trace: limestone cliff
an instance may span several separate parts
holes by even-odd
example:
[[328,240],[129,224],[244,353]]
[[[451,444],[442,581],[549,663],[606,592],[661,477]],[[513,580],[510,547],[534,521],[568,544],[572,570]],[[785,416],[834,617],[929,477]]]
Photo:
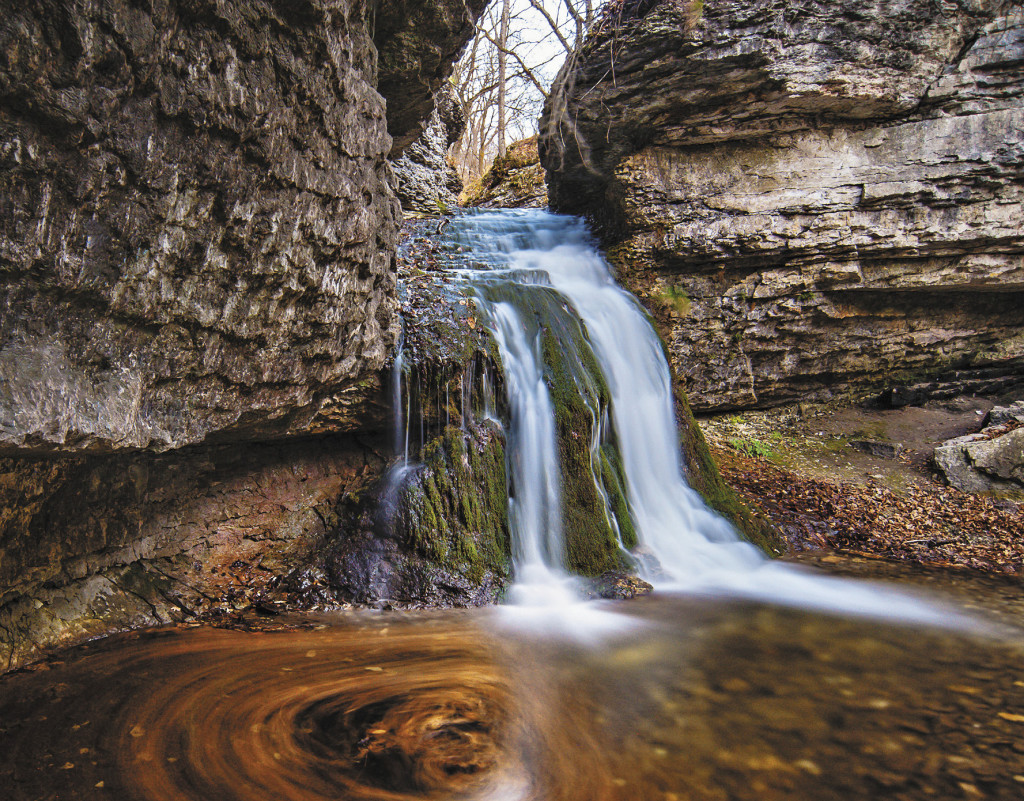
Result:
[[415,138],[483,3],[476,0],[152,0],[44,0],[28,3],[0,0],[0,534],[0,669],[28,658],[44,645],[243,603],[249,593],[273,582],[337,526],[337,504],[375,479],[382,462],[373,439],[387,414],[378,377],[399,334],[394,261],[399,213],[387,160]]
[[454,93],[445,84],[436,95],[436,105],[420,137],[398,158],[391,162],[394,175],[394,188],[404,211],[417,214],[438,215],[457,205],[463,182],[448,161],[448,150],[465,130],[465,114]]
[[697,410],[757,406],[874,388],[897,380],[954,370],[992,386],[1022,380],[1024,366],[1024,12],[1019,3],[992,0],[937,4],[928,0],[720,0],[704,3],[630,4],[603,19],[559,76],[542,120],[541,150],[553,208],[591,217],[626,279],[664,324],[673,361]]

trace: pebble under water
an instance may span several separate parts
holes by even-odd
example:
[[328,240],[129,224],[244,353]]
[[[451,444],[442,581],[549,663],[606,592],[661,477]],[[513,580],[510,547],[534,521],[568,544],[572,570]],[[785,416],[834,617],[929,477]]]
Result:
[[656,595],[616,607],[631,622],[625,632],[589,643],[531,635],[506,626],[495,609],[412,614],[355,612],[293,620],[254,630],[173,628],[123,635],[72,650],[63,657],[0,679],[0,780],[4,799],[290,800],[337,799],[724,799],[1021,798],[1024,785],[1024,639],[975,636],[837,617],[755,603]]

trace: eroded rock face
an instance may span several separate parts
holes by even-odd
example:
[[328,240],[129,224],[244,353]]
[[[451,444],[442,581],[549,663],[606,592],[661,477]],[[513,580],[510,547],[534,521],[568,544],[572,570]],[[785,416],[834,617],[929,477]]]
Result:
[[374,50],[361,3],[171,2],[147,10],[121,0],[5,5],[0,137],[5,187],[0,233],[4,264],[0,334],[0,438],[5,445],[59,448],[181,447],[228,428],[259,436],[306,430],[323,403],[382,366],[395,339],[394,264],[397,206],[387,184],[385,157],[391,146],[383,99],[374,88]]
[[336,509],[380,478],[384,446],[375,439],[390,423],[381,374],[398,336],[395,251],[400,213],[387,158],[416,136],[481,4],[456,0],[381,4],[357,0],[188,0],[146,3],[118,0],[0,1],[0,470],[0,668],[17,665],[47,647],[130,626],[233,610],[303,563],[326,536],[344,536]]
[[1024,11],[1019,4],[984,0],[939,6],[923,0],[876,0],[872,3],[756,0],[692,5],[664,3],[643,17],[591,34],[574,69],[562,70],[547,108],[540,141],[553,208],[591,216],[625,277],[666,326],[671,355],[697,410],[766,405],[874,387],[891,379],[967,368],[991,383],[993,371],[1010,381],[1024,372],[1024,133]]
[[116,454],[96,458],[0,459],[0,671],[21,664],[52,647],[127,628],[229,613],[247,607],[281,576],[313,558],[328,536],[338,537],[338,499],[363,492],[382,471],[381,459],[366,443],[341,435],[257,444],[189,448],[163,454]]
[[374,17],[374,39],[379,51],[380,77],[378,86],[380,93],[388,99],[388,130],[395,139],[391,155],[397,157],[422,134],[435,105],[435,97],[443,82],[451,73],[460,52],[474,30],[474,22],[490,0],[379,0]]
[[427,215],[443,214],[458,205],[458,197],[462,189],[462,181],[447,159],[448,150],[465,129],[465,114],[450,89],[443,87],[436,95],[437,103],[422,134],[400,157],[391,162],[394,175],[394,187],[404,211]]

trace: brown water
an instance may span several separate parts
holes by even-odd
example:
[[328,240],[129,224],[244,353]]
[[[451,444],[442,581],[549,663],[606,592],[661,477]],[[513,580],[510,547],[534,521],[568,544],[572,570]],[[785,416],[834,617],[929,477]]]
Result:
[[619,606],[633,618],[632,631],[594,646],[516,633],[499,624],[494,610],[429,614],[361,613],[311,618],[259,632],[205,628],[153,630],[93,643],[39,668],[0,678],[0,799],[204,799],[566,799],[893,799],[1024,798],[1024,638],[977,636],[852,620],[750,603],[654,596]]

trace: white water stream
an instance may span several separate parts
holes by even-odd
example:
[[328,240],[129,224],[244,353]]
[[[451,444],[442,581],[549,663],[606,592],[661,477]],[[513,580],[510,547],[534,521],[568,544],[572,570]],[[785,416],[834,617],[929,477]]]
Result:
[[[508,301],[510,283],[517,294],[555,289],[582,324],[610,391],[613,434],[621,457],[630,514],[642,549],[653,556],[655,565],[640,564],[641,574],[662,590],[731,595],[868,616],[951,624],[950,609],[869,583],[822,577],[768,560],[757,548],[741,540],[730,524],[712,510],[684,481],[673,405],[670,373],[662,346],[643,309],[632,295],[619,287],[582,220],[538,211],[501,211],[456,216],[446,234],[465,251],[467,267],[457,272],[476,288],[477,302],[498,344],[503,365],[511,419],[506,434],[511,481],[510,518],[517,581],[510,600],[538,612],[560,608],[564,627],[566,606],[578,609],[570,625],[581,623],[573,581],[563,570],[562,511],[555,412],[546,382],[539,324],[535,315],[520,311],[530,305]],[[490,294],[486,288],[501,285],[504,291]]]

